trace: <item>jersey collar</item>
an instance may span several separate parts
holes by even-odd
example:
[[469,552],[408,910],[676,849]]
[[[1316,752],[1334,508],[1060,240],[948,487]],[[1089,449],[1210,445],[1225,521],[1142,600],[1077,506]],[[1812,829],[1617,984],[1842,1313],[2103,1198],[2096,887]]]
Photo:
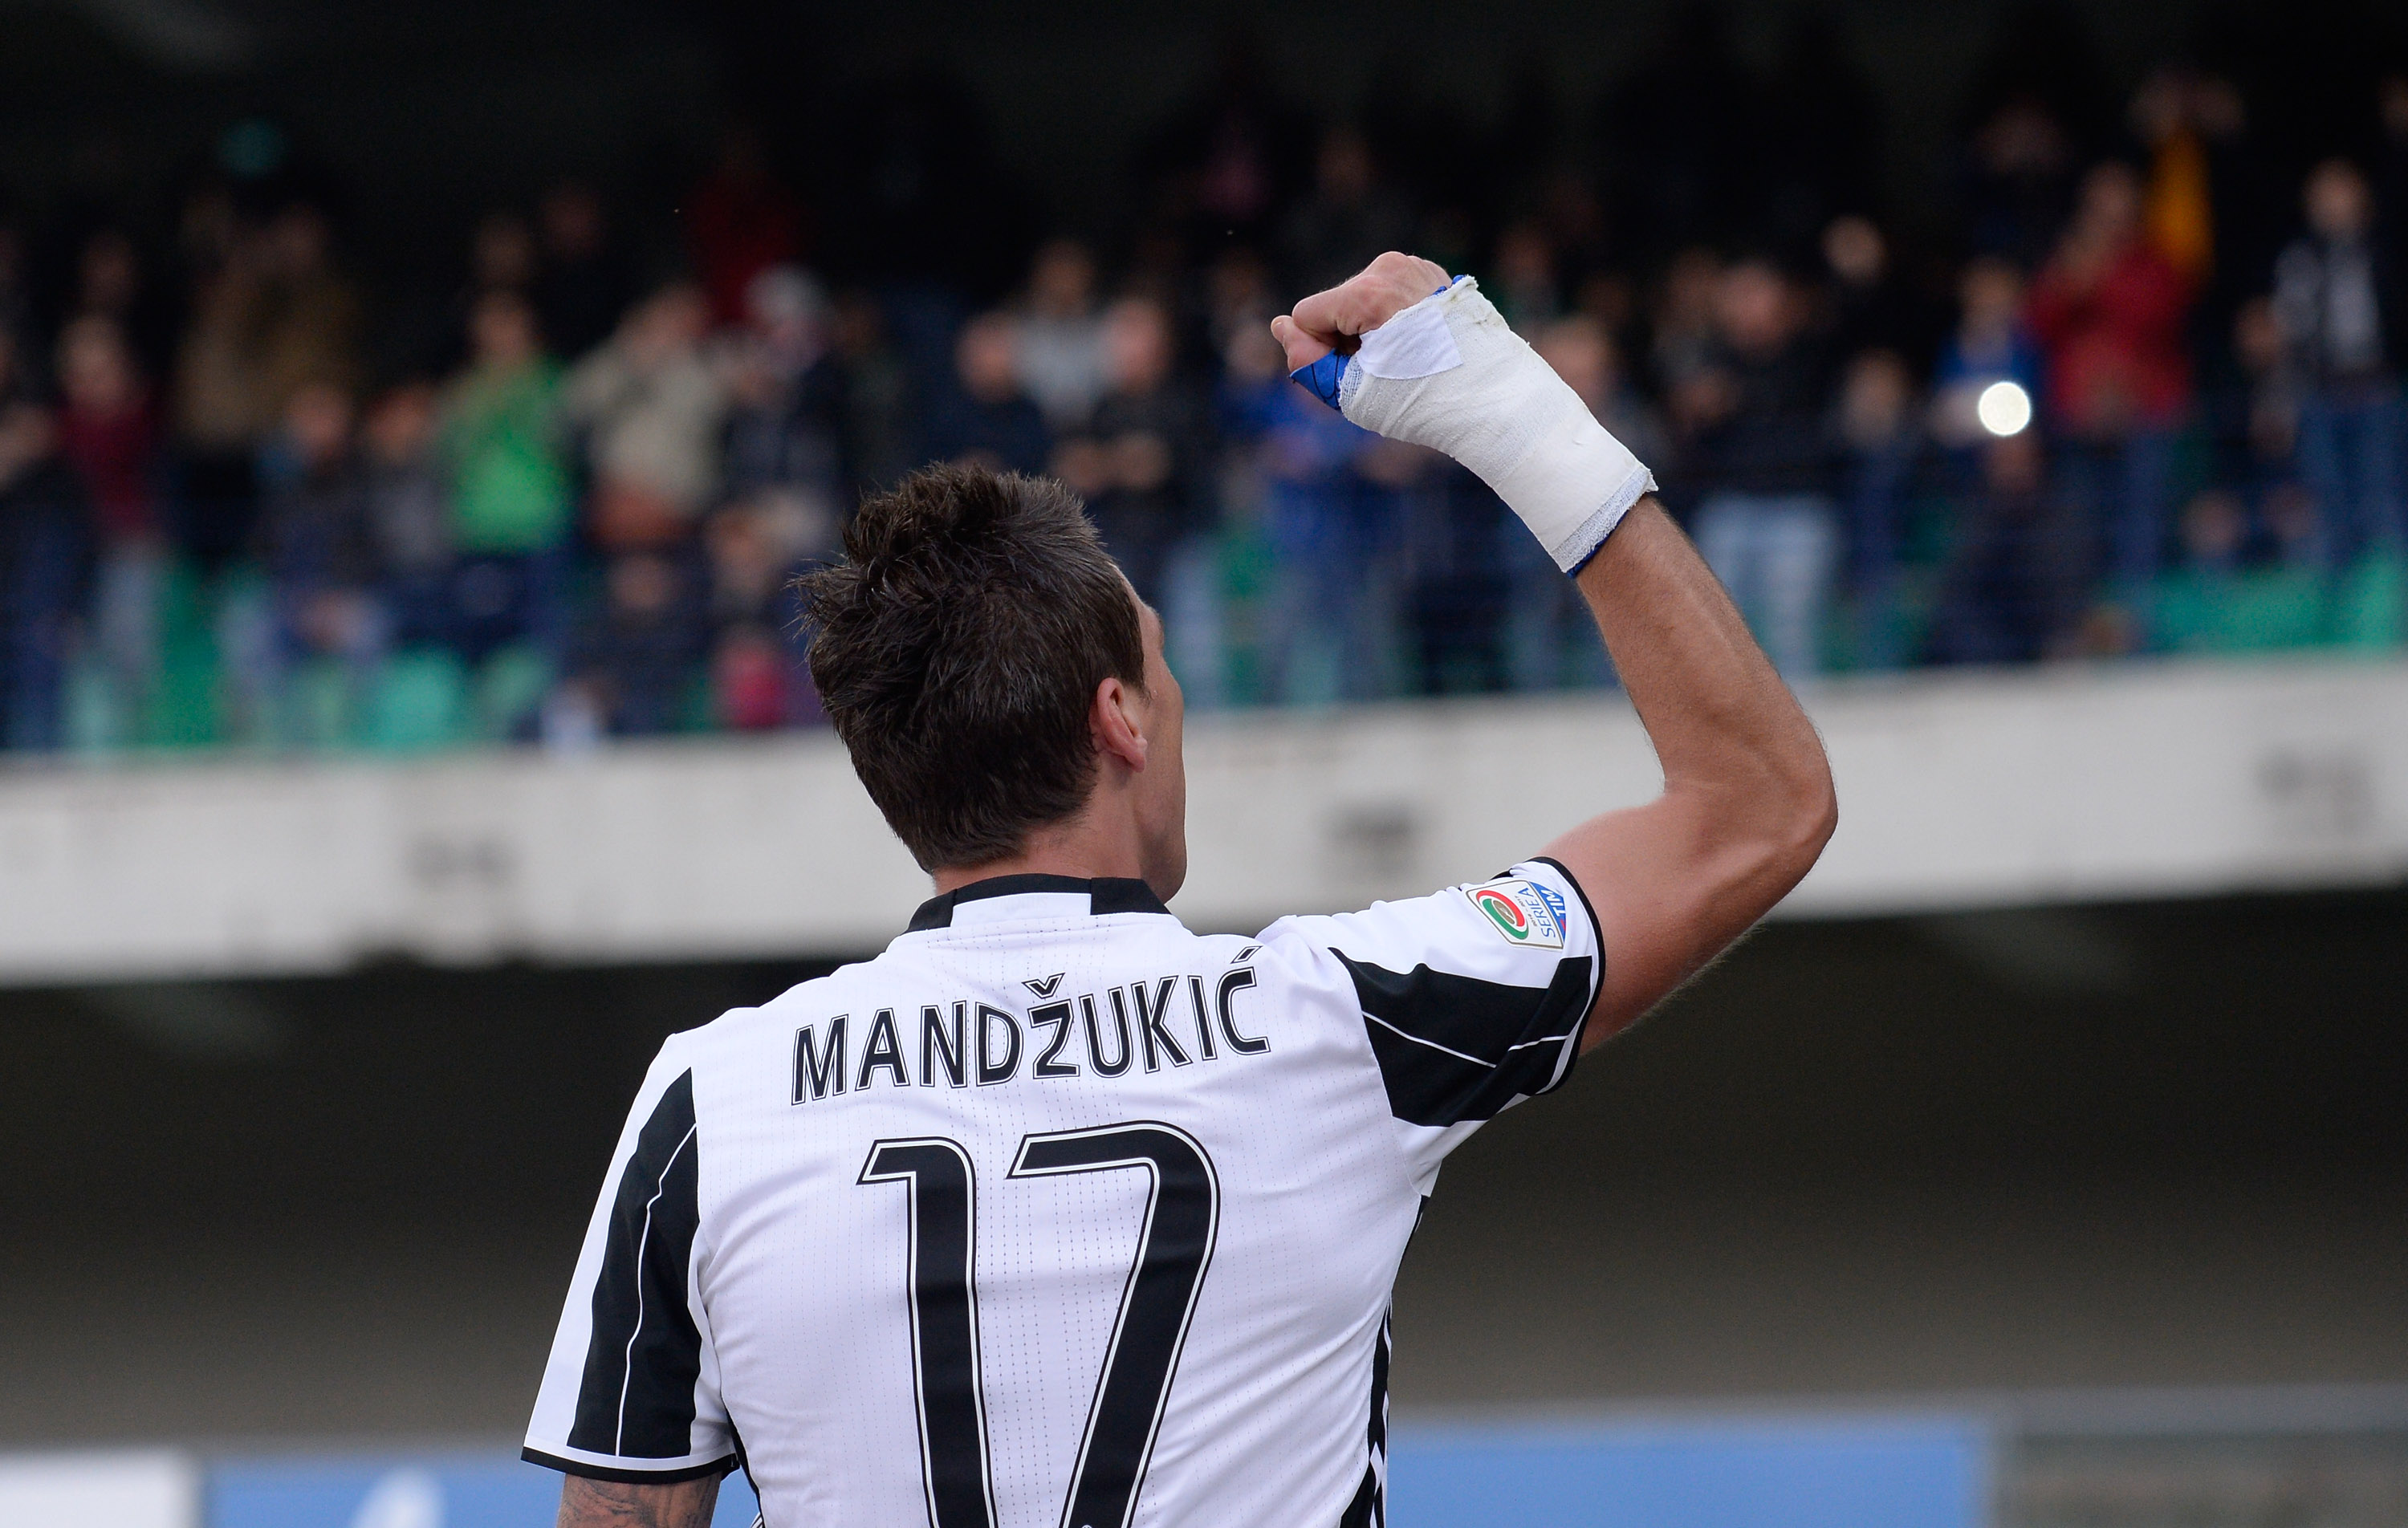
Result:
[[[973,882],[928,900],[918,908],[908,926],[912,933],[953,927],[959,922],[995,922],[1033,918],[1134,913],[1168,914],[1168,909],[1142,879],[1113,878],[1088,879],[1035,872],[996,877]],[[979,906],[997,899],[1012,899],[1009,905]]]

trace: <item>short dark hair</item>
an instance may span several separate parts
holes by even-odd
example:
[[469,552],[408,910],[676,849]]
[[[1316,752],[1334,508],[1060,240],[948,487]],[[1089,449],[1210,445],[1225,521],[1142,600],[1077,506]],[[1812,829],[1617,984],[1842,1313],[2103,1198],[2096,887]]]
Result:
[[822,700],[869,794],[923,868],[979,866],[1018,852],[1031,829],[1073,814],[1086,802],[1097,769],[1088,725],[1093,694],[1107,676],[1142,689],[1144,658],[1136,600],[1074,493],[1060,482],[962,464],[927,467],[864,502],[844,533],[844,559],[798,581],[812,634],[808,661]]

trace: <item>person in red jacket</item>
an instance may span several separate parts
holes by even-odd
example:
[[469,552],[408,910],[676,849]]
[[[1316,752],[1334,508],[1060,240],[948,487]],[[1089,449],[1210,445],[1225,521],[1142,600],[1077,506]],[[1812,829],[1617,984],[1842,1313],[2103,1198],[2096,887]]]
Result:
[[110,730],[113,741],[132,741],[141,730],[157,668],[160,638],[158,606],[167,559],[160,503],[161,449],[158,412],[122,330],[113,319],[95,315],[76,319],[64,329],[57,344],[57,368],[62,402],[56,420],[60,453],[79,478],[92,512],[97,556],[91,633],[110,693]]
[[2110,572],[2124,595],[2145,584],[2159,567],[2173,436],[2191,406],[2192,376],[2184,338],[2191,285],[2148,240],[2142,215],[2142,182],[2129,165],[2112,162],[2096,166],[2085,179],[2074,217],[2029,294],[2027,321],[2045,357],[2044,415],[2057,446],[2062,482],[2093,522],[2106,531]]

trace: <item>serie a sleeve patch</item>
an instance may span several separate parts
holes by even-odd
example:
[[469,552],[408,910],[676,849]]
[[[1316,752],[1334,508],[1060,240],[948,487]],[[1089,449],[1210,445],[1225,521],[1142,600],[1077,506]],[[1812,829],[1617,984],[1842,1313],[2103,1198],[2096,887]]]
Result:
[[1504,878],[1459,889],[1473,907],[1505,942],[1515,947],[1561,950],[1566,945],[1567,905],[1563,897],[1543,884],[1518,878]]

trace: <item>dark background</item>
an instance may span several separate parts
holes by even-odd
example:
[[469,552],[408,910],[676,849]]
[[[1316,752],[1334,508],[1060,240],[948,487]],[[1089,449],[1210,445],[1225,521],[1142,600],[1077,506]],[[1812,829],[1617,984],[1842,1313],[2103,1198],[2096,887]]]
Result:
[[[1796,89],[1866,96],[1874,213],[1904,239],[1946,242],[1966,136],[1988,109],[2018,92],[2047,101],[2092,154],[2118,149],[2128,93],[2150,67],[2178,62],[2232,79],[2249,102],[2251,136],[2283,197],[2315,156],[2371,145],[2376,80],[2408,58],[2397,11],[2357,0],[2127,0],[2086,7],[2014,0],[1755,0],[1742,4],[1541,0],[1503,8],[1430,0],[1265,7],[1081,3],[977,8],[930,0],[845,6],[730,0],[677,6],[633,0],[402,0],[376,7],[224,0],[172,7],[12,0],[0,7],[0,193],[40,230],[60,278],[81,229],[108,221],[165,235],[185,192],[226,158],[228,130],[264,121],[283,136],[289,175],[338,209],[346,260],[393,305],[441,303],[461,281],[467,232],[483,211],[520,204],[566,176],[594,183],[661,268],[679,257],[678,204],[739,133],[802,197],[808,262],[840,280],[928,271],[991,299],[1018,278],[1034,240],[1061,229],[1101,240],[1112,265],[1153,220],[1148,175],[1218,93],[1238,87],[1274,98],[1300,127],[1359,120],[1388,165],[1486,225],[1492,203],[1527,190],[1521,178],[1562,163],[1602,171],[1655,150],[1656,136],[1712,134],[1719,119],[1696,121],[1700,49],[1751,77],[1741,104]],[[1644,241],[1646,219],[1625,206],[1618,236]]]

